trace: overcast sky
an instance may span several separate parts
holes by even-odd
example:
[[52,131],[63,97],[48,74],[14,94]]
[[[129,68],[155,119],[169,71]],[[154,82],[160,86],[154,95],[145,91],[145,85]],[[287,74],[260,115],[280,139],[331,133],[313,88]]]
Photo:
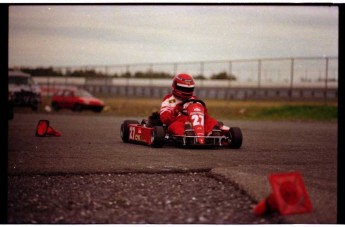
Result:
[[44,66],[114,65],[118,64],[149,63],[246,59],[280,57],[319,56],[338,56],[338,7],[316,6],[307,5],[301,6],[258,6],[210,5],[95,5],[86,6],[78,5],[21,5],[12,5],[9,9],[9,66],[27,66],[31,67]]

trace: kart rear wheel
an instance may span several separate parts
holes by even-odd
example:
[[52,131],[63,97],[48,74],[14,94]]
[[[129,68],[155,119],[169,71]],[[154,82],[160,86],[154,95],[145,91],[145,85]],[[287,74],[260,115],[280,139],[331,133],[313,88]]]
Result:
[[241,147],[243,139],[242,133],[240,128],[236,127],[231,127],[228,133],[227,133],[229,144],[229,148],[238,149]]
[[159,148],[163,146],[164,145],[165,135],[165,131],[163,126],[155,126],[153,127],[152,136],[153,140],[151,146],[154,147]]
[[129,124],[139,124],[139,122],[135,120],[125,120],[121,125],[120,134],[123,141],[123,142],[127,143],[129,140]]

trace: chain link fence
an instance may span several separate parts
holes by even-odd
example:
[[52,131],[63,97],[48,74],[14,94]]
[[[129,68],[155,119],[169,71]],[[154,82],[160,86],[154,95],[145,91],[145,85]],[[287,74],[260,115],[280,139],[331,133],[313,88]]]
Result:
[[[274,99],[278,98],[287,99],[337,99],[338,95],[338,57],[312,57],[298,58],[289,58],[253,59],[238,60],[164,63],[131,64],[123,65],[85,66],[72,66],[56,67],[53,69],[60,72],[64,75],[61,77],[54,77],[49,75],[42,77],[36,77],[35,79],[41,86],[47,95],[51,95],[54,90],[67,86],[75,86],[84,88],[96,94],[107,94],[115,96],[134,96],[161,97],[165,94],[170,92],[171,88],[171,80],[174,75],[183,72],[193,75],[196,79],[197,88],[195,93],[201,98],[240,99]],[[163,79],[140,79],[132,76],[139,72],[143,73],[156,72],[163,73],[171,76],[171,78]],[[76,70],[84,71],[91,70],[106,76],[98,78],[88,78],[72,77],[68,74]],[[211,79],[214,75],[222,73],[234,76],[236,80]]]

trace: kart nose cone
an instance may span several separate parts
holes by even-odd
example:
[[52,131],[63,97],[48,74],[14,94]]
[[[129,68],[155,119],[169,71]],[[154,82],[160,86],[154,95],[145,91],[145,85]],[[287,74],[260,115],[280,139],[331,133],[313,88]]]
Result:
[[197,139],[199,144],[205,144],[205,142],[204,138],[199,138]]

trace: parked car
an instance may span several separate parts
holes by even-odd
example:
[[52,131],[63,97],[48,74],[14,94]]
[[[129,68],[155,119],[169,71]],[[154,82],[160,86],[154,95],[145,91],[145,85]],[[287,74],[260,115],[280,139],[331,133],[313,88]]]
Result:
[[9,100],[11,100],[11,106],[31,107],[33,110],[37,110],[39,105],[41,102],[41,90],[38,84],[35,83],[30,74],[25,73],[20,71],[10,70],[8,72],[8,82]]
[[101,100],[95,97],[87,91],[83,89],[71,88],[68,88],[60,90],[58,92],[53,95],[51,103],[52,107],[55,111],[57,111],[61,109],[70,109],[74,111],[91,110],[95,112],[100,112],[103,110],[104,106],[104,102]]

